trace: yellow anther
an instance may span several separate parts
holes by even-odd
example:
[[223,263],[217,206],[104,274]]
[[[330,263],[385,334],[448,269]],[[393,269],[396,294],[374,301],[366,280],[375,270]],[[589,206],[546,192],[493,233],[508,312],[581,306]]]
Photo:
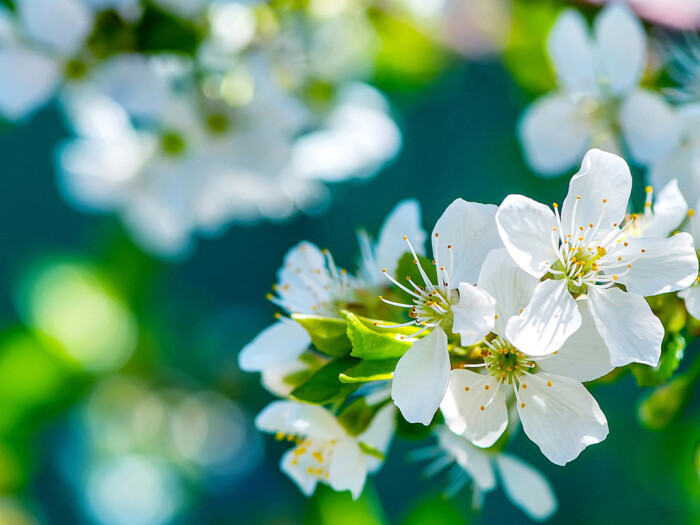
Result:
[[323,463],[323,457],[321,453],[322,452],[317,451],[312,454],[312,457],[318,461],[319,463]]
[[557,232],[555,231],[557,231],[557,227],[553,227],[553,231]]
[[471,389],[467,386],[465,388],[464,386],[464,391],[467,392]]
[[495,314],[494,318],[497,319],[498,319],[499,315],[498,317],[498,314]]
[[550,381],[548,381],[547,384],[548,387],[551,387],[552,386],[552,382]]
[[613,275],[612,277],[614,281],[617,281],[618,280],[618,276],[617,275]]
[[554,201],[553,206],[554,208],[558,208],[558,204],[555,202]]
[[488,384],[484,386],[485,390],[489,390],[490,386]]
[[687,213],[689,217],[693,217],[695,214],[695,210],[693,209],[689,209]]
[[647,193],[651,193],[653,190],[654,189],[650,186],[646,186],[645,188],[645,192]]
[[277,432],[275,435],[275,439],[278,440],[282,440],[285,438],[286,434],[283,432]]
[[525,403],[521,403],[521,408],[524,408],[525,407]]
[[527,385],[526,384],[522,384],[522,388],[525,389],[527,389]]
[[577,200],[580,200],[581,198],[580,194],[579,196],[578,194],[576,197]]
[[605,198],[603,198],[602,202],[605,203],[607,203],[607,199]]
[[407,236],[405,234],[403,237],[403,240],[407,240]]
[[480,408],[481,411],[484,411],[485,410],[485,406],[483,405],[481,405]]

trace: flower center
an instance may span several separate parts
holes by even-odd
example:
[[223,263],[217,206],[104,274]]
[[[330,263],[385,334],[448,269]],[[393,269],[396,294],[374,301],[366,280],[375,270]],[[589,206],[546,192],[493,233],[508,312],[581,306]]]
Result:
[[[432,261],[437,271],[437,284],[433,284],[422,266],[419,258],[413,246],[406,236],[402,237],[407,243],[415,264],[424,282],[423,286],[417,284],[409,276],[405,277],[411,288],[400,283],[384,269],[382,270],[385,276],[395,285],[412,296],[412,304],[405,304],[387,300],[380,296],[381,300],[387,304],[410,309],[409,317],[413,320],[399,325],[375,325],[384,328],[397,328],[402,326],[417,325],[423,329],[412,336],[417,335],[423,331],[440,326],[447,331],[451,330],[454,318],[451,307],[459,301],[459,291],[450,289],[448,285],[450,278],[449,270],[437,260],[438,249],[437,244],[438,233],[434,233],[433,249],[436,259]],[[452,260],[452,248],[450,244],[446,247]]]
[[499,378],[502,383],[507,384],[513,383],[525,372],[529,371],[536,366],[534,362],[515,348],[508,342],[500,337],[486,343],[488,348],[482,349],[482,355],[487,373],[495,377]]

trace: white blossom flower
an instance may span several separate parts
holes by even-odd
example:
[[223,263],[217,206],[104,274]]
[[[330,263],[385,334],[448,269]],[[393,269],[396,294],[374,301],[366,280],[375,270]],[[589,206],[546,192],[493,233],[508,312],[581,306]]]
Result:
[[47,102],[55,93],[64,76],[70,76],[71,60],[81,48],[93,27],[93,14],[81,0],[17,0],[17,16],[13,15],[5,7],[0,7],[0,76],[0,114],[11,120],[22,119]]
[[681,192],[687,202],[694,203],[700,198],[700,104],[687,104],[680,107],[678,111],[682,130],[680,138],[670,152],[651,166],[647,174],[649,183],[656,188],[663,187],[674,179],[676,179]]
[[278,439],[287,439],[295,442],[295,446],[284,455],[280,467],[299,487],[305,495],[310,496],[320,481],[337,491],[350,491],[354,499],[358,498],[363,490],[367,475],[376,472],[383,463],[381,457],[387,452],[394,430],[394,408],[390,403],[380,409],[366,430],[357,436],[350,435],[330,412],[321,407],[288,401],[275,401],[266,407],[256,418],[256,426],[259,430],[275,434]]
[[655,366],[659,360],[664,332],[662,324],[654,315],[644,297],[681,290],[691,285],[698,273],[698,263],[691,235],[682,232],[668,239],[628,236],[626,230],[633,220],[623,225],[633,180],[627,165],[619,156],[592,149],[586,154],[580,170],[570,181],[569,190],[560,214],[557,204],[554,212],[546,206],[520,195],[510,195],[502,203],[496,216],[499,232],[506,248],[519,266],[538,279],[545,277],[538,285],[529,304],[522,314],[510,320],[506,332],[509,341],[524,353],[533,356],[547,355],[558,349],[581,326],[581,317],[574,298],[586,296],[593,319],[610,352],[612,365],[621,366],[634,361]]
[[362,230],[358,234],[362,257],[359,273],[369,287],[380,287],[386,284],[386,278],[381,270],[385,268],[390,272],[394,274],[398,262],[402,255],[408,251],[406,243],[403,239],[404,234],[412,244],[418,255],[424,255],[424,247],[426,234],[421,225],[421,211],[419,203],[415,199],[410,199],[399,202],[386,218],[380,230],[376,243],[373,243],[366,231]]
[[636,214],[628,230],[628,234],[633,237],[655,237],[666,238],[680,227],[687,217],[688,206],[678,186],[677,180],[673,178],[659,193],[655,200],[652,185],[645,188],[646,196],[644,211],[640,214]]
[[518,131],[528,161],[535,171],[544,175],[556,175],[574,166],[590,146],[619,152],[615,130],[619,127],[624,142],[633,160],[643,165],[657,161],[675,145],[680,132],[678,120],[673,110],[660,95],[638,87],[646,62],[646,39],[643,26],[627,8],[619,4],[613,4],[603,9],[595,20],[594,37],[590,36],[584,17],[575,10],[565,10],[557,19],[547,41],[547,49],[561,86],[559,90],[535,101],[523,114]]
[[457,493],[470,479],[473,483],[474,501],[476,507],[480,507],[486,494],[495,490],[499,479],[505,493],[509,500],[534,520],[543,521],[551,517],[557,510],[558,503],[550,482],[535,468],[507,452],[486,450],[476,447],[460,436],[452,432],[447,427],[440,427],[434,432],[439,444],[419,452],[424,459],[435,458],[425,470],[427,475],[432,476],[452,465],[450,471],[451,481],[445,492],[446,496],[450,497]]
[[[477,286],[489,292],[496,300],[495,338],[483,340],[482,363],[464,365],[463,369],[452,370],[448,389],[440,408],[447,424],[453,432],[461,435],[478,447],[491,447],[504,432],[508,424],[508,397],[512,391],[517,403],[517,410],[525,432],[551,462],[562,465],[576,458],[586,446],[603,441],[608,433],[607,421],[595,400],[581,382],[596,379],[612,370],[609,353],[596,329],[586,301],[575,301],[574,305],[581,320],[581,326],[555,354],[544,357],[529,356],[514,343],[512,335],[519,339],[519,333],[512,330],[512,321],[525,306],[538,285],[538,279],[522,271],[509,256],[505,249],[492,251],[485,260]],[[521,331],[528,328],[516,327]]]
[[494,222],[496,207],[457,199],[446,210],[436,224],[431,238],[434,261],[437,272],[437,283],[432,283],[424,270],[410,241],[406,239],[424,283],[420,285],[409,278],[406,287],[385,271],[385,275],[397,286],[413,297],[413,304],[403,304],[385,300],[388,304],[409,308],[412,320],[405,325],[414,324],[422,328],[414,336],[430,329],[429,334],[413,343],[410,349],[399,360],[393,377],[392,398],[407,421],[429,425],[446,391],[450,369],[450,362],[447,345],[447,332],[459,334],[462,345],[469,345],[477,342],[491,330],[494,320],[493,300],[488,294],[474,286],[482,264],[489,251],[501,246]]

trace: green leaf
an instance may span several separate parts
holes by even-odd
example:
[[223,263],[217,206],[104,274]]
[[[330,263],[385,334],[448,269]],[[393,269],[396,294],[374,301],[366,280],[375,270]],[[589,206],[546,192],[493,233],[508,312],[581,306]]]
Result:
[[347,322],[343,319],[325,317],[301,314],[293,314],[292,317],[305,328],[317,350],[333,357],[340,357],[348,354],[352,346],[347,334]]
[[392,378],[398,359],[396,358],[389,359],[363,360],[357,365],[340,374],[339,378],[342,383],[359,383],[382,380],[388,380]]
[[344,408],[338,416],[338,421],[350,435],[358,435],[365,431],[370,424],[376,414],[386,403],[380,403],[369,406],[363,397],[354,401]]
[[[401,334],[407,334],[406,326],[400,329],[378,328],[374,326],[374,321],[359,317],[351,313],[347,313],[347,334],[352,345],[351,356],[371,360],[383,360],[401,357],[412,345],[412,341],[400,339]],[[393,323],[381,323],[385,325],[390,325]],[[409,334],[412,329],[408,328]]]
[[312,498],[304,520],[304,525],[388,525],[388,521],[381,507],[381,503],[373,487],[370,479],[368,479],[362,494],[355,502],[349,491],[335,492],[329,487],[323,484],[318,485]]
[[657,366],[653,367],[647,365],[637,364],[630,365],[630,369],[636,380],[639,386],[644,387],[661,385],[669,380],[680,364],[683,358],[686,345],[686,341],[682,335],[678,333],[672,333],[664,341],[661,357]]
[[337,401],[342,401],[355,390],[359,387],[359,384],[346,384],[339,381],[339,374],[358,363],[357,359],[350,357],[341,357],[331,361],[317,371],[306,381],[291,392],[290,397],[299,401],[315,404],[325,404]]
[[637,413],[640,420],[648,429],[660,430],[668,426],[680,413],[687,402],[690,395],[695,384],[695,379],[685,375],[677,377],[665,384],[656,388],[653,392],[640,403]]

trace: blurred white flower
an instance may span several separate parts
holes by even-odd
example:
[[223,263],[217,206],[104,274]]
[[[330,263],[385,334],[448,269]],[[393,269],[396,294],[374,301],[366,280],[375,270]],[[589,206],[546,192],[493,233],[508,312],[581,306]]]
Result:
[[647,176],[650,184],[656,188],[661,188],[676,179],[681,192],[687,202],[694,203],[700,198],[700,104],[687,104],[679,107],[679,120],[681,124],[681,135],[674,148],[658,161],[650,166]]
[[491,451],[478,448],[445,427],[439,427],[435,433],[438,442],[437,446],[418,451],[423,459],[434,458],[432,462],[424,471],[431,477],[451,465],[450,473],[451,481],[445,492],[446,496],[451,497],[464,487],[469,480],[473,481],[474,501],[476,507],[481,507],[485,495],[496,489],[498,484],[497,475],[508,499],[532,519],[538,521],[543,521],[551,517],[557,510],[558,503],[550,482],[538,470],[516,457],[503,451]]
[[654,190],[650,185],[645,188],[646,196],[644,211],[640,214],[636,214],[627,231],[630,237],[657,237],[664,238],[668,237],[679,228],[686,218],[688,213],[688,206],[685,199],[680,191],[677,180],[673,179],[663,188],[654,199]]
[[634,15],[623,5],[615,3],[605,8],[596,18],[593,38],[589,33],[584,17],[575,10],[565,10],[556,21],[547,41],[547,48],[560,84],[560,89],[535,101],[524,113],[519,124],[518,131],[528,162],[535,171],[543,175],[556,175],[575,165],[589,148],[598,147],[611,151],[619,151],[618,138],[615,130],[619,128],[626,147],[635,163],[647,165],[659,160],[676,145],[680,132],[680,123],[675,113],[662,96],[638,86],[646,64],[646,39],[644,28]]
[[17,0],[17,15],[10,13],[5,7],[0,7],[0,76],[0,114],[11,120],[22,119],[47,102],[55,93],[58,86],[66,76],[79,75],[80,63],[71,61],[80,50],[92,29],[93,15],[89,8],[80,0]]
[[[387,107],[379,93],[367,86],[351,86],[340,92],[328,116],[318,118],[298,100],[274,85],[262,59],[253,57],[244,64],[253,82],[251,96],[240,105],[230,105],[224,100],[207,100],[191,82],[191,65],[166,58],[147,59],[137,55],[120,55],[106,61],[88,80],[66,92],[63,106],[78,137],[66,145],[59,156],[60,180],[66,196],[79,207],[93,211],[117,213],[135,240],[150,252],[170,258],[188,254],[197,235],[219,235],[231,222],[250,222],[262,219],[281,220],[297,212],[322,208],[328,198],[328,191],[322,180],[337,180],[374,173],[397,152],[400,140],[397,128],[385,113]],[[332,151],[338,162],[319,164],[317,157]]]
[[329,485],[336,491],[350,491],[354,500],[359,497],[364,487],[367,475],[376,472],[381,466],[394,432],[394,408],[390,403],[379,410],[365,431],[356,436],[350,435],[330,412],[323,407],[288,401],[275,401],[266,407],[256,418],[256,426],[261,431],[275,434],[278,439],[287,439],[295,442],[295,446],[284,455],[280,467],[299,487],[305,495],[310,496],[319,482]]

